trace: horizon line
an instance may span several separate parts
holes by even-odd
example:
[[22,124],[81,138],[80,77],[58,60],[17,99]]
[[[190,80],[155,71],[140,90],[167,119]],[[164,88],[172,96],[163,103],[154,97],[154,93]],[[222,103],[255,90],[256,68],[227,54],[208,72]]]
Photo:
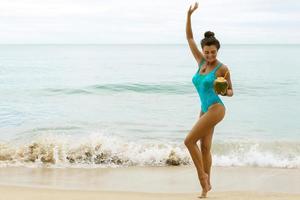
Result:
[[[186,43],[0,43],[0,45],[189,45]],[[300,43],[224,43],[220,45],[300,45]]]

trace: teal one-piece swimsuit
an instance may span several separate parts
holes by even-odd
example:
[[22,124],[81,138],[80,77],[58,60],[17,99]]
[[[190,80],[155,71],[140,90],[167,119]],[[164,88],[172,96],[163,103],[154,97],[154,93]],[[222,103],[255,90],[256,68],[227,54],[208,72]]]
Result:
[[202,59],[199,65],[199,67],[192,79],[192,81],[199,95],[201,103],[201,109],[203,113],[207,112],[209,107],[215,103],[219,103],[224,106],[223,102],[215,91],[214,88],[214,81],[216,78],[215,72],[221,67],[222,63],[219,63],[213,70],[206,74],[200,74],[199,72],[201,68],[205,61],[205,59]]

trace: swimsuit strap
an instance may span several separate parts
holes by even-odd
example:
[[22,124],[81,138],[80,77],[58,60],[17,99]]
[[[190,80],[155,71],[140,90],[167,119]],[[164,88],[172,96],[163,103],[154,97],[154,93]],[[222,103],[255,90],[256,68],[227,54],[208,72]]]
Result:
[[224,76],[225,79],[227,74],[228,74],[229,70],[227,70]]
[[205,59],[203,57],[201,61],[198,65],[200,67],[198,68],[197,73],[198,73],[205,61]]
[[205,59],[203,57],[201,61],[199,64],[199,68],[201,68],[205,61]]
[[222,65],[221,61],[217,66],[213,71],[214,71],[214,74]]

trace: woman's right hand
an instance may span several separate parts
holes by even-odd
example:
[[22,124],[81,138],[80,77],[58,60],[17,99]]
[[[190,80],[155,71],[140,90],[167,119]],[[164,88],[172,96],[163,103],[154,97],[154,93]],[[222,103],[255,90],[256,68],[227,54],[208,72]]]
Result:
[[189,7],[188,14],[191,15],[198,7],[198,2],[196,2],[193,8],[192,5]]

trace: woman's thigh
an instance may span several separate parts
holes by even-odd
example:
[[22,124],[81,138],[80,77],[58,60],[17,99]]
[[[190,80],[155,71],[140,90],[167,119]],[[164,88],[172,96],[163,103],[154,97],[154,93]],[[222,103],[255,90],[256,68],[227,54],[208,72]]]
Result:
[[221,121],[224,117],[225,113],[225,107],[219,104],[215,104],[209,108],[207,112],[200,117],[192,128],[188,135],[186,139],[190,140],[191,141],[196,142],[207,135],[211,133],[215,125]]

